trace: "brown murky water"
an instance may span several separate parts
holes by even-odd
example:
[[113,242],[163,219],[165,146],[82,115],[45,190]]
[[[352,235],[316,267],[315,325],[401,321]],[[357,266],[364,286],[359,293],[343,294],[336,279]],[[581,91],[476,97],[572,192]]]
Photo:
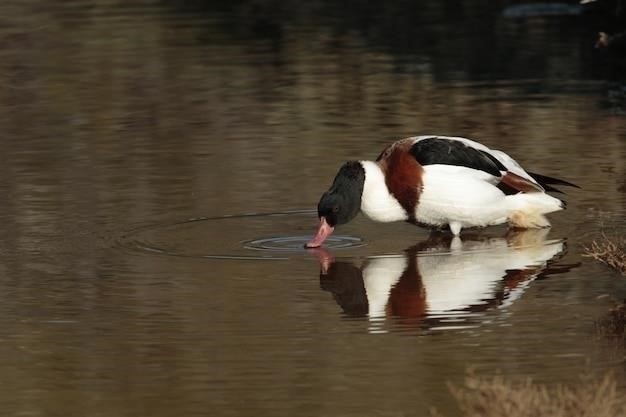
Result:
[[[468,367],[551,383],[572,382],[579,374],[615,372],[621,390],[626,394],[625,351],[596,336],[593,325],[614,301],[626,298],[626,279],[581,255],[583,245],[602,232],[625,234],[626,120],[620,106],[607,102],[607,85],[594,77],[579,18],[506,20],[497,1],[475,8],[429,2],[394,21],[391,9],[352,12],[316,2],[303,6],[257,2],[181,7],[175,2],[39,2],[19,0],[0,4],[0,190],[0,376],[0,407],[4,415],[27,416],[400,416],[427,415],[431,406],[451,416],[458,415],[445,383],[460,383]],[[305,252],[298,247],[317,225],[313,209],[343,160],[374,158],[385,144],[402,136],[431,133],[469,136],[508,152],[534,171],[562,177],[583,187],[568,193],[569,210],[554,215],[550,233],[511,233],[499,227],[468,234],[458,243],[406,224],[378,225],[361,217],[342,229],[329,250]]]

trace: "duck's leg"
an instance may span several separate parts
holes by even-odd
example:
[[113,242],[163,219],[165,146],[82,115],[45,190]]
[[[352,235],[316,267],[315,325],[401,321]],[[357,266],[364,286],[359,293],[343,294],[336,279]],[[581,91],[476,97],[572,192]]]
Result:
[[462,243],[461,238],[457,235],[455,235],[452,239],[450,245],[450,249],[452,253],[461,251],[463,246]]
[[460,222],[452,221],[454,222],[450,222],[449,225],[450,229],[454,236],[459,236],[462,226]]

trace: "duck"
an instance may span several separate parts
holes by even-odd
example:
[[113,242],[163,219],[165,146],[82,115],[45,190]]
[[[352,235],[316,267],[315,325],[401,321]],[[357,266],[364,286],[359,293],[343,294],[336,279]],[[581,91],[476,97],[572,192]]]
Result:
[[384,223],[402,221],[436,230],[448,229],[455,236],[459,236],[463,228],[483,227],[508,223],[510,227],[522,229],[551,227],[545,215],[565,208],[565,202],[546,192],[560,192],[554,185],[579,187],[567,181],[545,175],[530,173],[523,169],[520,164],[505,152],[492,149],[476,141],[464,137],[421,135],[398,140],[385,147],[375,161],[361,160],[348,161],[340,167],[329,189],[321,196],[317,208],[319,222],[317,233],[304,245],[308,248],[319,248],[337,226],[348,223],[361,212],[371,220]]

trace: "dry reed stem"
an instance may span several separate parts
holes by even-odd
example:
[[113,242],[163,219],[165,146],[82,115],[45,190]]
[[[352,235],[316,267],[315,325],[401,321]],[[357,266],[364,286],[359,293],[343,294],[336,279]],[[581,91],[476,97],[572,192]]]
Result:
[[584,247],[585,252],[582,256],[590,257],[608,265],[620,271],[622,275],[626,275],[626,241],[622,238],[611,239],[603,234],[603,240],[593,240],[590,247]]
[[604,317],[596,322],[596,328],[599,334],[611,338],[615,338],[626,342],[626,304],[618,304],[609,310],[609,313]]

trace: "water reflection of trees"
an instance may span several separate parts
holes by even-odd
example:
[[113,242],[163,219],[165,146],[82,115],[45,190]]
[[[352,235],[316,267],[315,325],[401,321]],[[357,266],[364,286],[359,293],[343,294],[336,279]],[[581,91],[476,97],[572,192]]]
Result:
[[580,60],[586,56],[582,51],[588,46],[578,18],[516,20],[506,19],[501,14],[508,1],[478,2],[431,1],[421,2],[369,2],[354,0],[340,2],[324,1],[307,2],[306,7],[299,2],[281,1],[193,2],[192,3],[170,0],[166,3],[182,11],[220,12],[227,24],[221,26],[225,33],[246,38],[270,39],[279,46],[287,34],[295,28],[325,27],[335,42],[349,34],[357,34],[368,46],[391,55],[395,58],[396,71],[406,71],[427,61],[436,79],[532,78],[550,76],[556,73],[579,76],[585,63]]

